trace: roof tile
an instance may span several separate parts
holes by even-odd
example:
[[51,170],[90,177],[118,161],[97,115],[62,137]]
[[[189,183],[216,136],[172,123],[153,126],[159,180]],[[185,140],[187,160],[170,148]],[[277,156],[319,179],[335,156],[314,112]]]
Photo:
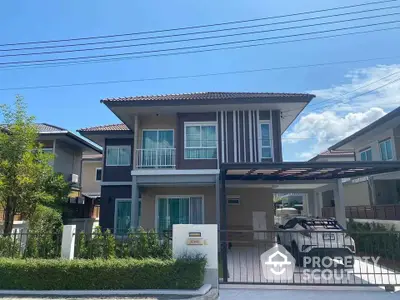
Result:
[[101,102],[115,102],[138,101],[148,101],[171,100],[211,100],[213,99],[218,100],[240,98],[249,98],[247,99],[265,97],[263,98],[276,97],[288,98],[293,97],[306,97],[311,98],[315,97],[315,95],[303,93],[276,93],[254,92],[199,92],[197,93],[189,93],[177,94],[161,95],[139,96],[130,97],[108,98],[102,99]]
[[131,131],[125,124],[121,123],[119,124],[114,124],[104,125],[92,127],[83,128],[76,131],[80,132],[89,132],[108,131]]

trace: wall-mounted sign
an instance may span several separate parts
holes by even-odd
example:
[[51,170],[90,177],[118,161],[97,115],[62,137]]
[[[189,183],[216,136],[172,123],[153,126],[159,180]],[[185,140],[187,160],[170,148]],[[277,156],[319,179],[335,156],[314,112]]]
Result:
[[201,238],[188,238],[187,241],[187,245],[204,245],[205,243],[203,239]]
[[189,232],[189,237],[193,238],[197,237],[195,238],[201,238],[202,234],[201,236],[201,232]]

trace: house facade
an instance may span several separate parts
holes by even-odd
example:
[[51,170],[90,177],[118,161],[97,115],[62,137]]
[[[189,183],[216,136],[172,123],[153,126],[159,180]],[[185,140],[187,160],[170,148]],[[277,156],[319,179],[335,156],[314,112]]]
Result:
[[[103,167],[101,186],[100,225],[104,228],[111,228],[125,233],[128,228],[139,225],[146,229],[167,230],[175,223],[219,223],[219,167],[221,163],[234,162],[282,162],[281,135],[314,96],[306,94],[249,93],[195,93],[191,94],[132,97],[107,99],[101,100],[124,124],[109,125],[80,129],[81,134],[104,148]],[[273,227],[273,194],[271,186],[248,187],[244,184],[232,184],[227,186],[228,200],[228,228],[268,229]],[[283,113],[290,110],[290,114]]]
[[[344,185],[347,217],[359,219],[396,220],[400,220],[400,172],[393,172],[345,180]],[[400,108],[397,108],[383,117],[374,122],[350,136],[330,147],[328,151],[354,151],[354,159],[357,161],[392,161],[400,160]]]

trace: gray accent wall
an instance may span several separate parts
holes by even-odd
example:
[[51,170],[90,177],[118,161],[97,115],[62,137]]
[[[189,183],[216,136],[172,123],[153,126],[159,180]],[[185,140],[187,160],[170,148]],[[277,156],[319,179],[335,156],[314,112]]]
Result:
[[281,124],[280,111],[276,111],[239,110],[235,111],[221,111],[217,112],[219,143],[219,160],[221,163],[226,162],[256,162],[260,161],[259,144],[260,139],[259,132],[259,121],[270,121],[272,126],[271,138],[273,139],[272,147],[274,161],[278,162],[282,162],[281,128]]
[[[103,176],[103,181],[131,181],[132,179],[131,172],[133,168],[133,137],[131,138],[109,138],[105,139],[104,157]],[[107,152],[107,146],[111,146],[126,145],[131,145],[131,161],[129,166],[106,166]]]
[[122,186],[102,186],[101,189],[100,212],[100,225],[103,229],[110,228],[114,228],[115,203],[115,199],[122,198],[131,198],[132,190],[132,185],[124,185]]

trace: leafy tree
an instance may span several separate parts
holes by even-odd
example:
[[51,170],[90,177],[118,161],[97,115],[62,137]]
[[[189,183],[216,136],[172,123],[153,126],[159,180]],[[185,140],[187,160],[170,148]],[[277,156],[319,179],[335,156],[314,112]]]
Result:
[[39,203],[48,206],[52,205],[66,194],[69,188],[62,175],[55,174],[51,165],[53,155],[48,153],[43,152],[42,147],[37,141],[38,135],[38,130],[34,123],[34,117],[27,115],[26,106],[22,97],[17,96],[13,107],[6,105],[0,105],[0,113],[3,120],[0,132],[0,205],[4,210],[4,236],[10,235],[12,230],[14,217],[18,212],[25,218],[29,218],[34,212]]

